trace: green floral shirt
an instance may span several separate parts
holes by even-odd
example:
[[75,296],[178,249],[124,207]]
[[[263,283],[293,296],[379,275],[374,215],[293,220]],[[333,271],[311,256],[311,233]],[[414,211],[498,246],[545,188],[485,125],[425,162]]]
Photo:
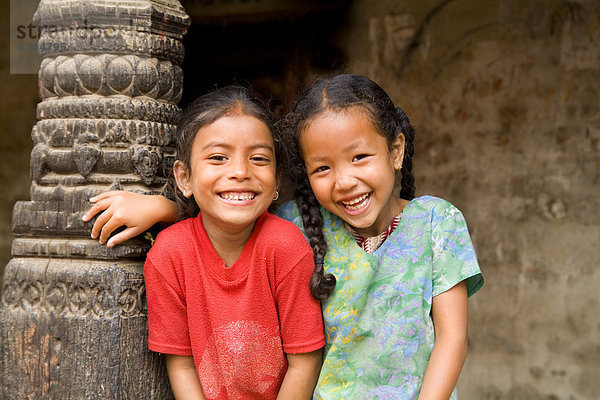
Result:
[[[445,200],[429,196],[415,198],[405,207],[401,221],[397,228],[372,255],[360,249],[340,218],[323,209],[324,232],[328,247],[324,268],[326,273],[333,273],[338,280],[333,295],[322,304],[326,338],[325,358],[314,397],[316,399],[417,399],[434,342],[434,333],[431,309],[433,297],[448,290],[461,281],[466,280],[468,295],[474,294],[484,284],[465,221],[460,211]],[[277,214],[303,228],[297,206],[292,201],[281,206]],[[457,398],[454,392],[451,399]]]

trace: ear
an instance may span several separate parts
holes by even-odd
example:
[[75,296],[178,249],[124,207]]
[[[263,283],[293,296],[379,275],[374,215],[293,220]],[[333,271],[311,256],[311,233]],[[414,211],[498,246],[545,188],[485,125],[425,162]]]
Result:
[[173,166],[173,171],[177,186],[184,196],[189,198],[192,194],[191,189],[191,175],[189,170],[184,164],[184,163],[179,160],[176,160]]
[[392,144],[390,154],[392,159],[393,165],[395,170],[400,170],[402,166],[404,153],[405,143],[405,139],[403,134],[399,133],[397,137]]

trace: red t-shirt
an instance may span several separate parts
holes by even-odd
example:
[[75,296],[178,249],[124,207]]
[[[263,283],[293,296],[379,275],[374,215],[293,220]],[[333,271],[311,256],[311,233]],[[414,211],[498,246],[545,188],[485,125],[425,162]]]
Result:
[[298,228],[292,223],[266,212],[256,221],[253,231],[236,262],[229,268],[213,247],[202,223],[201,215],[176,223],[160,233],[148,255],[144,268],[148,304],[149,348],[157,352],[193,357],[204,392],[208,399],[275,399],[287,369],[286,353],[307,353],[325,346],[320,305],[310,294],[309,282],[314,266],[312,251]]

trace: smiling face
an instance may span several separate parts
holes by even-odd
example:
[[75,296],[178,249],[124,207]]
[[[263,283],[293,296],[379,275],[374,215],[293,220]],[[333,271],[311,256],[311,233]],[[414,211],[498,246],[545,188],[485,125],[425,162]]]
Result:
[[406,202],[398,198],[392,193],[395,181],[395,170],[401,166],[404,147],[404,137],[401,133],[389,149],[386,138],[377,132],[364,112],[358,106],[339,111],[328,110],[316,116],[301,133],[299,142],[312,189],[319,203],[329,211],[341,218],[365,236],[375,236],[384,231],[394,218],[403,208]]
[[224,232],[234,233],[252,228],[255,221],[271,204],[277,185],[274,144],[271,132],[265,124],[256,118],[243,114],[236,114],[219,118],[211,124],[199,129],[192,144],[189,169],[179,160],[174,164],[174,172],[178,187],[186,197],[193,196],[202,213],[203,222],[207,231],[216,228]]

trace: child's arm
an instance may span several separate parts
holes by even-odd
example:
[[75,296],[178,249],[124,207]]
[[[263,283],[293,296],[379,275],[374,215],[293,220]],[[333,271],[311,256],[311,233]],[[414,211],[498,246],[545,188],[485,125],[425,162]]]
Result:
[[288,368],[277,398],[279,400],[311,399],[317,382],[322,362],[322,349],[308,353],[286,354],[288,362]]
[[167,354],[166,356],[167,370],[172,390],[176,400],[204,400],[205,397],[197,374],[192,356],[183,356]]
[[418,400],[448,399],[457,383],[466,356],[467,346],[467,297],[466,282],[462,281],[449,290],[433,297],[432,312],[435,334],[435,344],[428,364]]
[[83,217],[83,221],[88,221],[101,211],[102,213],[93,224],[91,238],[99,238],[99,243],[104,244],[114,230],[122,226],[127,228],[108,240],[107,246],[112,247],[136,236],[144,232],[158,222],[174,222],[177,216],[177,208],[174,202],[160,195],[146,195],[125,191],[109,191],[90,199],[93,205]]

